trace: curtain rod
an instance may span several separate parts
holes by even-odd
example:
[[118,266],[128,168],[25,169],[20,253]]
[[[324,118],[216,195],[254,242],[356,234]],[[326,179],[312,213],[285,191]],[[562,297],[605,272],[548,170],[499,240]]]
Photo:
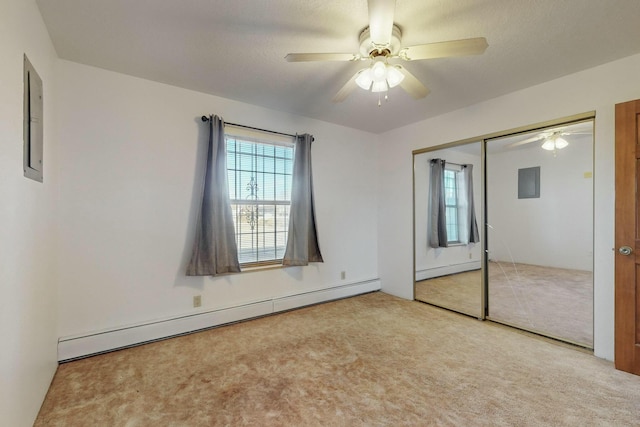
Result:
[[[295,138],[298,136],[286,133],[258,128],[229,122],[225,122],[227,125],[239,127],[254,130],[271,133]],[[204,122],[210,121],[209,117],[203,115],[200,119]]]
[[[465,168],[469,165],[465,164],[460,164],[452,162],[447,161],[445,160],[446,163],[450,164],[464,168]],[[430,162],[434,162],[439,159],[432,158],[434,159],[429,159]],[[441,158],[440,160],[442,160]]]

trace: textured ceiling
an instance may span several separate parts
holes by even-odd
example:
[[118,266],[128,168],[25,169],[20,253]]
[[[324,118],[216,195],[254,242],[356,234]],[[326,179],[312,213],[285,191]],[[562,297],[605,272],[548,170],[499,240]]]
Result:
[[484,55],[408,62],[402,64],[432,91],[426,98],[414,100],[397,87],[389,91],[389,100],[378,108],[377,95],[357,89],[344,103],[332,104],[331,98],[364,63],[288,63],[283,58],[289,52],[333,52],[358,53],[358,34],[368,23],[367,0],[320,0],[233,0],[37,0],[38,4],[58,54],[61,58],[210,94],[378,133],[463,107],[510,92],[640,52],[640,0],[397,0],[395,23],[402,29],[402,46],[474,37],[485,37],[490,45]]

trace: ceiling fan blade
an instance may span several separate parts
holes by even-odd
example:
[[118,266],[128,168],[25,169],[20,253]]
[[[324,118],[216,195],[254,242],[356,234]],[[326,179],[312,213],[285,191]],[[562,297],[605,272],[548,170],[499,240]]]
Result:
[[358,55],[346,53],[290,53],[285,56],[286,61],[291,62],[300,62],[323,61],[356,61],[362,58]]
[[336,93],[332,99],[332,102],[339,103],[345,100],[358,86],[355,81],[356,79],[363,70],[360,70],[351,77],[340,90]]
[[524,140],[515,142],[507,145],[506,148],[512,148],[523,145],[541,140],[545,138],[545,135],[536,135],[538,136],[531,137]]
[[451,57],[482,54],[488,46],[487,42],[485,38],[473,38],[469,39],[465,39],[419,45],[404,48],[399,52],[398,56],[405,60],[422,60],[426,59]]
[[386,45],[390,44],[391,40],[394,18],[396,2],[395,0],[368,0],[369,26],[371,41],[376,45]]
[[416,77],[403,67],[399,65],[392,65],[396,68],[402,72],[405,77],[399,85],[411,96],[415,99],[425,98],[429,93],[429,89],[424,86]]

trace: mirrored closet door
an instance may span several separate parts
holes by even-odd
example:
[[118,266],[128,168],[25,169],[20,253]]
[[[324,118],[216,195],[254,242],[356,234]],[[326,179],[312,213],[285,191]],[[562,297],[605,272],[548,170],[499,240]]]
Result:
[[593,121],[589,120],[486,141],[486,223],[488,295],[488,319],[593,348]]
[[481,228],[482,184],[482,142],[448,145],[444,148],[414,152],[414,233],[415,299],[465,314],[480,318],[483,310],[482,293],[482,274],[481,261],[482,245],[480,241]]

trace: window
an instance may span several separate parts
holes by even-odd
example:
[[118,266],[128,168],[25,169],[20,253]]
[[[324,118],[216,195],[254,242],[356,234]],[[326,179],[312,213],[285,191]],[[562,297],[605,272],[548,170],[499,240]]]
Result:
[[250,131],[251,135],[241,135],[249,132],[236,132],[232,130],[226,130],[228,182],[238,250],[238,260],[243,267],[280,263],[284,255],[287,242],[291,194],[294,147],[293,141],[266,133]]
[[444,175],[445,203],[445,211],[447,234],[447,239],[448,243],[460,243],[461,240],[459,231],[460,229],[459,213],[460,209],[459,200],[459,181],[458,177],[459,171],[445,168]]

